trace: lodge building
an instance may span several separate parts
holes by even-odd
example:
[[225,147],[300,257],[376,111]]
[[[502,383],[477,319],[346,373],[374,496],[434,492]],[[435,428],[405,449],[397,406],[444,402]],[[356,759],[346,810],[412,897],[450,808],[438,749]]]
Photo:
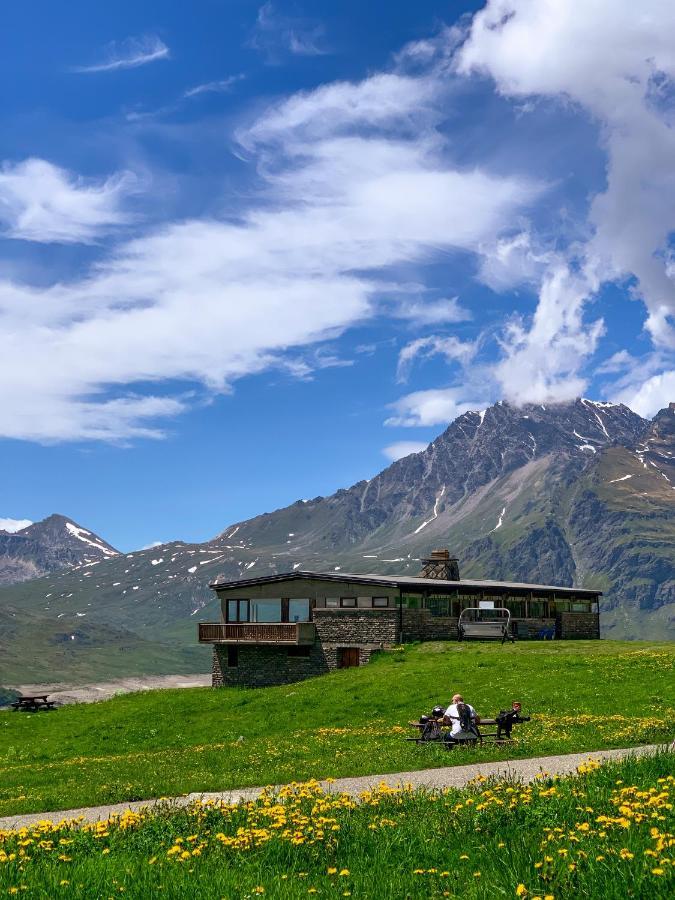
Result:
[[470,608],[492,609],[503,608],[510,610],[512,635],[518,639],[599,639],[599,607],[601,591],[557,586],[460,579],[458,563],[446,550],[436,550],[424,561],[420,576],[301,571],[232,581],[217,581],[210,585],[220,599],[222,615],[219,623],[199,623],[199,642],[214,644],[212,680],[214,687],[233,684],[256,686],[294,682],[338,668],[365,664],[373,652],[404,642],[457,639],[460,611]]

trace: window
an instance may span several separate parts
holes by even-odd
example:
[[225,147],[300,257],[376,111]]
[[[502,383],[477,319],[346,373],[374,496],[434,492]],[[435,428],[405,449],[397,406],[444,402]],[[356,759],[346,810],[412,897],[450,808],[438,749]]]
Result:
[[249,600],[245,599],[235,600],[237,599],[228,600],[227,609],[227,621],[230,623],[249,622]]
[[373,607],[388,607],[389,603],[389,597],[372,597],[372,603]]
[[339,605],[339,599],[337,598],[327,597],[325,601],[326,605],[326,608],[337,608]]
[[289,599],[289,605],[288,618],[289,622],[306,622],[310,620],[310,603],[309,599]]
[[287,648],[287,654],[289,658],[309,658],[311,649],[310,645],[301,645],[297,646],[291,646]]
[[234,668],[238,667],[238,651],[239,649],[237,645],[227,645],[227,664],[228,668]]
[[357,597],[340,597],[340,605],[343,607],[357,607]]
[[431,596],[426,599],[425,603],[426,607],[430,612],[432,616],[448,616],[450,613],[450,598],[446,596],[439,596],[435,597]]
[[548,611],[548,601],[545,599],[531,599],[528,604],[529,612],[529,616],[532,618],[546,618]]
[[277,623],[282,621],[281,608],[281,598],[270,599],[257,599],[251,601],[251,621],[255,622],[270,623]]
[[512,617],[519,618],[525,618],[525,601],[520,599],[509,597],[504,604],[511,612]]

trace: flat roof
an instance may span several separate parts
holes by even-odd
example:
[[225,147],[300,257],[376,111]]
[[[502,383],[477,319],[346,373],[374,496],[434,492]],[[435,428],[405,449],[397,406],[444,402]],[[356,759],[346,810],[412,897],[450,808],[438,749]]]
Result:
[[292,572],[231,581],[213,581],[209,586],[216,591],[305,579],[342,583],[358,583],[383,586],[391,586],[401,589],[407,588],[428,590],[433,589],[440,593],[464,588],[485,590],[494,589],[504,591],[508,589],[564,593],[573,595],[602,596],[602,591],[579,588],[524,583],[461,579],[457,581],[411,576],[404,576],[334,572],[317,572],[298,570]]

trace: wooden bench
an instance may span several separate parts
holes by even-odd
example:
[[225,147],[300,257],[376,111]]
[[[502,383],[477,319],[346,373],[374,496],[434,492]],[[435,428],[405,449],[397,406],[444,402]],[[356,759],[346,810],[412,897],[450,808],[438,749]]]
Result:
[[55,701],[48,700],[48,694],[41,694],[39,695],[23,695],[14,700],[11,705],[14,711],[27,711],[36,712],[40,710],[51,710],[55,708]]

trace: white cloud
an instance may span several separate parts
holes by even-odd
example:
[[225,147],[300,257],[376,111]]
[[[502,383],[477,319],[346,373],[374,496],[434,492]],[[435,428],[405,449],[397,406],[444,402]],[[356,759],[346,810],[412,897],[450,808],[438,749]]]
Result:
[[169,57],[170,53],[169,49],[157,35],[148,35],[141,37],[131,37],[119,42],[112,41],[106,49],[105,57],[99,62],[91,65],[73,67],[71,71],[79,73],[95,73],[112,71],[122,69],[136,68]]
[[0,518],[0,531],[3,531],[11,533],[15,533],[33,524],[32,520],[22,519]]
[[418,453],[424,450],[428,447],[428,442],[420,441],[404,441],[396,442],[383,448],[382,452],[392,462],[414,453]]
[[391,405],[396,414],[385,421],[385,425],[410,427],[417,426],[447,425],[456,418],[469,410],[487,407],[487,402],[466,401],[464,389],[460,387],[450,387],[443,389],[433,389],[414,392],[404,396]]
[[603,281],[635,277],[648,311],[647,327],[656,345],[675,346],[672,317],[675,312],[675,287],[667,269],[666,244],[675,223],[675,177],[673,173],[675,134],[661,91],[667,96],[675,71],[675,5],[667,0],[647,0],[637,9],[629,0],[594,0],[581,4],[571,4],[565,0],[492,0],[474,17],[468,39],[456,59],[459,73],[483,72],[492,76],[502,94],[516,99],[540,94],[580,105],[599,125],[607,156],[607,187],[593,199],[588,218],[595,232],[582,251],[583,270],[588,281],[587,295]]
[[137,179],[129,173],[119,174],[98,182],[82,179],[44,160],[32,158],[13,164],[6,162],[0,168],[0,233],[8,237],[46,243],[90,243],[109,230],[129,222],[131,217],[121,209],[125,198],[138,189]]
[[514,318],[508,327],[502,340],[503,358],[494,368],[494,376],[501,385],[504,399],[515,404],[553,402],[561,401],[583,395],[588,382],[580,374],[580,370],[597,347],[598,342],[604,331],[604,322],[600,319],[590,323],[584,322],[582,315],[588,287],[586,280],[571,274],[563,261],[550,269],[543,279],[536,311],[529,327],[519,318]]
[[185,100],[200,95],[207,93],[221,93],[230,91],[234,85],[245,77],[242,73],[224,79],[209,82],[197,85],[184,91],[182,96]]
[[675,397],[675,370],[667,370],[649,378],[641,384],[616,395],[615,402],[622,402],[644,417],[653,417],[659,410],[668,406]]
[[443,337],[433,335],[417,339],[404,346],[399,353],[397,369],[397,381],[402,382],[407,380],[414,360],[418,358],[429,358],[436,355],[442,355],[448,363],[458,362],[465,366],[476,354],[478,347],[478,343],[468,341],[464,342],[453,336]]
[[[433,88],[377,76],[357,84],[343,84],[279,102],[239,135],[260,168],[259,204],[236,210],[236,217],[197,219],[171,224],[117,247],[83,278],[42,289],[7,280],[0,284],[0,310],[6,325],[0,333],[0,352],[6,373],[0,384],[0,435],[44,441],[82,439],[127,440],[136,436],[161,436],[156,420],[179,413],[195,400],[185,396],[137,396],[138,384],[187,381],[211,391],[227,391],[236,379],[273,366],[292,367],[296,350],[331,338],[379,311],[381,273],[396,265],[428,261],[434,254],[454,250],[474,251],[497,237],[519,211],[538,198],[542,187],[521,177],[501,177],[477,168],[458,171],[449,164],[430,109]],[[310,355],[299,363],[298,375],[305,377],[312,364]]]

